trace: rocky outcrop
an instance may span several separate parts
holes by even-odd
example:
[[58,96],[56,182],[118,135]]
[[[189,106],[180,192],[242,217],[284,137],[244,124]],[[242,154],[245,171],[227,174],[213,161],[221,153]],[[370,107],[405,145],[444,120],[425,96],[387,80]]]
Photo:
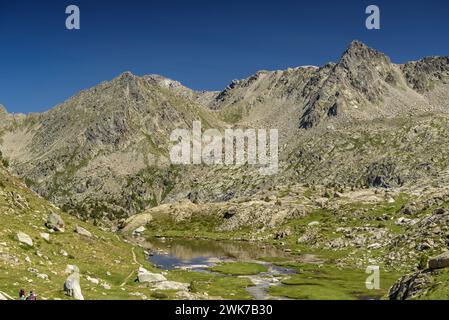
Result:
[[138,271],[138,281],[141,283],[153,283],[158,282],[165,281],[167,280],[162,274],[156,273],[152,273],[142,267],[140,267]]
[[420,271],[415,273],[401,277],[390,289],[388,294],[389,300],[405,300],[413,298],[418,297],[425,294],[429,284],[430,280],[430,276],[428,271]]
[[444,252],[444,253],[428,259],[428,269],[401,277],[389,290],[388,297],[392,300],[405,300],[415,298],[419,298],[425,296],[431,287],[430,284],[434,282],[433,278],[438,275],[434,270],[441,269],[449,267],[449,251]]
[[163,281],[161,282],[157,282],[153,287],[154,289],[159,290],[167,290],[184,291],[188,291],[188,289],[190,284],[171,281]]
[[428,57],[421,60],[407,63],[401,67],[402,70],[409,86],[420,93],[425,93],[431,91],[436,86],[443,83],[445,84],[449,83],[449,57]]
[[396,170],[394,162],[390,160],[385,160],[379,163],[372,163],[367,170],[367,175],[366,173],[367,178],[366,185],[370,187],[390,188],[394,186],[395,187],[401,186],[403,182],[401,178],[395,171]]
[[431,257],[428,262],[429,268],[432,269],[438,269],[445,268],[449,267],[449,251],[447,251],[435,257]]
[[31,247],[33,246],[33,242],[32,238],[28,235],[22,232],[19,232],[16,234],[16,238],[18,241]]
[[57,214],[55,212],[51,211],[47,218],[46,227],[52,230],[60,232],[64,232],[65,226],[65,224],[61,217]]

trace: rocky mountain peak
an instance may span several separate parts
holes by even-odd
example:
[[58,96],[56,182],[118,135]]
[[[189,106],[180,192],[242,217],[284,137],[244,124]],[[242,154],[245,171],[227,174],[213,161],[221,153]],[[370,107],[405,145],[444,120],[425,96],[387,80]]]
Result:
[[353,51],[351,52],[358,51],[368,50],[370,49],[372,50],[369,46],[358,40],[352,40],[347,49],[347,51]]
[[184,86],[179,82],[158,74],[153,74],[145,75],[141,77],[135,75],[129,71],[126,71],[121,74],[112,81],[112,83],[118,83],[127,85],[133,83],[140,83],[138,82],[149,84],[161,88],[179,90],[187,90],[191,91],[190,89]]
[[118,76],[118,79],[131,79],[136,77],[133,73],[129,71],[126,71],[124,72]]
[[352,41],[347,49],[343,54],[340,60],[340,64],[347,67],[351,64],[363,62],[370,62],[391,63],[390,59],[386,55],[379,51],[372,48],[361,42],[357,40]]
[[[132,91],[138,91],[138,83],[141,78],[128,71],[122,73],[111,81],[106,82],[107,87],[111,89],[116,90],[119,88],[125,89],[127,92]],[[98,90],[102,90],[104,86],[100,85],[94,87],[91,89]]]
[[156,74],[152,74],[148,75],[145,75],[143,78],[147,81],[159,87],[163,88],[172,89],[187,88],[185,87],[179,82],[166,77]]

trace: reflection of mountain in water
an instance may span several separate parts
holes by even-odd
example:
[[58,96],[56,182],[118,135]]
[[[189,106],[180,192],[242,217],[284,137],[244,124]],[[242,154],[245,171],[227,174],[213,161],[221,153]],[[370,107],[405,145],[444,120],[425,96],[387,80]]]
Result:
[[255,244],[246,242],[228,241],[201,240],[185,239],[168,239],[164,241],[160,239],[155,238],[153,239],[148,239],[146,245],[151,249],[156,250],[160,249],[181,260],[191,260],[200,257],[214,257],[231,258],[239,260],[248,260],[257,259],[263,257],[278,257],[287,256],[284,252],[271,246],[259,246]]

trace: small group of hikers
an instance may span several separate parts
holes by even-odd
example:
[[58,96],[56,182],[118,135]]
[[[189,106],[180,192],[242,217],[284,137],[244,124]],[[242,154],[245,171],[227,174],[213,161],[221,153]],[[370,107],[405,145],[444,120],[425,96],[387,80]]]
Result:
[[19,292],[19,300],[37,300],[37,296],[34,291],[35,290],[31,290],[28,296],[27,297],[26,293],[24,289],[21,289]]

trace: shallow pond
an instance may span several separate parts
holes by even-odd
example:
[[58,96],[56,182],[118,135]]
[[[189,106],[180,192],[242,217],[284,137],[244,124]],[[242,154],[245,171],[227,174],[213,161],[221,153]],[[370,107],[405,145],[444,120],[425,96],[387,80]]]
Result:
[[151,255],[148,260],[153,264],[165,270],[170,270],[182,267],[203,266],[211,266],[221,261],[256,261],[263,258],[287,258],[288,254],[280,250],[273,246],[261,246],[250,242],[228,241],[221,241],[194,239],[181,239],[149,238],[144,246],[151,251]]

